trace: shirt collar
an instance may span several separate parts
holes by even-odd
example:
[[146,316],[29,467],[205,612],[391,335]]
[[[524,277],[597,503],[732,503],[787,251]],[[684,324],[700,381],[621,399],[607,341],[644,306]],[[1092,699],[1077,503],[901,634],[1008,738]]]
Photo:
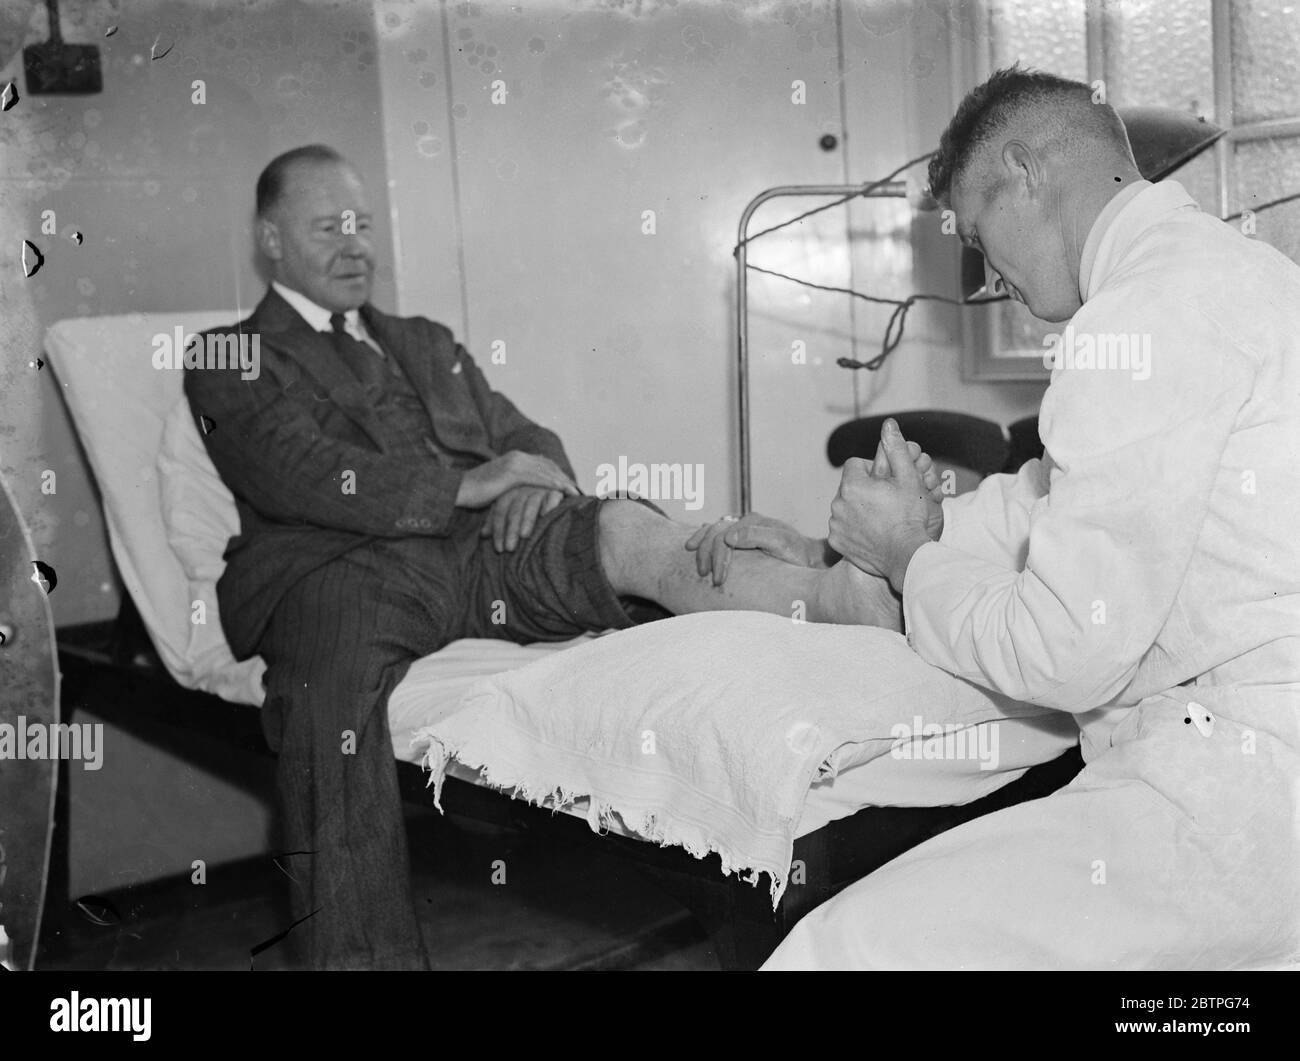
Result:
[[[332,328],[330,323],[331,311],[319,305],[303,294],[273,280],[271,286],[291,307],[299,313],[310,327],[319,332],[331,332]],[[361,332],[358,321],[360,312],[356,309],[351,309],[344,314],[346,330],[357,338]]]
[[1079,284],[1081,300],[1085,301],[1099,290],[1124,253],[1141,232],[1162,220],[1173,211],[1188,208],[1199,209],[1184,187],[1177,181],[1167,179],[1156,183],[1143,180],[1135,182],[1118,192],[1100,213],[1089,232],[1080,261]]
[[1117,217],[1127,205],[1147,188],[1152,187],[1152,181],[1140,180],[1124,187],[1113,196],[1102,210],[1091,227],[1082,252],[1079,273],[1079,287],[1081,299],[1086,300],[1089,293],[1091,277],[1099,248],[1103,237]]

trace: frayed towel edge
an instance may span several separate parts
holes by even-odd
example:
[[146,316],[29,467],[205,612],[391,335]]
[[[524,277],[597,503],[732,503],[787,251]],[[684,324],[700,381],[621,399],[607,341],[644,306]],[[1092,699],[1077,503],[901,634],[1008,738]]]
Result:
[[699,860],[713,853],[718,853],[723,877],[734,875],[746,883],[756,887],[764,873],[770,877],[769,895],[775,911],[788,885],[788,867],[793,857],[792,840],[785,861],[787,870],[783,872],[769,866],[740,865],[732,858],[718,837],[696,824],[678,821],[671,837],[665,816],[652,809],[630,812],[620,809],[609,800],[561,782],[545,783],[526,774],[516,777],[509,767],[490,768],[484,756],[475,752],[468,740],[453,748],[449,740],[421,731],[412,740],[413,749],[424,744],[420,765],[430,775],[427,784],[434,787],[434,806],[442,813],[441,794],[448,766],[454,760],[469,769],[478,771],[486,785],[536,806],[550,806],[556,814],[582,798],[591,802],[586,817],[590,827],[597,833],[609,828],[616,818],[639,839],[662,847],[679,846]]

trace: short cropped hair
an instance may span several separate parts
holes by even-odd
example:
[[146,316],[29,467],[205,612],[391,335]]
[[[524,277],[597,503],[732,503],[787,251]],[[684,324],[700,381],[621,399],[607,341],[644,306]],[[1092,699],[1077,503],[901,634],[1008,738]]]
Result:
[[335,149],[323,144],[310,144],[287,151],[274,158],[262,171],[256,184],[256,212],[258,217],[266,217],[281,197],[288,173],[294,164],[302,162],[329,163],[346,163],[346,159]]
[[1029,118],[1043,133],[1044,141],[1066,147],[1087,143],[1094,152],[1098,143],[1109,143],[1115,151],[1132,161],[1132,153],[1122,121],[1109,103],[1093,102],[1093,91],[1088,85],[1037,70],[1021,68],[1018,63],[993,73],[985,82],[968,93],[942,135],[938,152],[930,159],[928,174],[931,195],[944,202],[981,148],[1014,123]]

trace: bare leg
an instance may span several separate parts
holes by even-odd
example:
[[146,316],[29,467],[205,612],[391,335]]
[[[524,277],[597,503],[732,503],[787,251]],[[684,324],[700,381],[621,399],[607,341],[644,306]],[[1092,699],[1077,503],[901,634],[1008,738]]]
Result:
[[884,579],[866,574],[844,561],[829,569],[804,568],[779,561],[755,551],[739,550],[734,553],[725,584],[718,588],[695,570],[695,554],[685,549],[685,542],[696,529],[667,519],[634,502],[612,501],[603,504],[600,515],[600,551],[604,572],[617,593],[650,599],[676,614],[713,610],[739,610],[762,611],[814,622],[872,625],[901,631],[901,607]]

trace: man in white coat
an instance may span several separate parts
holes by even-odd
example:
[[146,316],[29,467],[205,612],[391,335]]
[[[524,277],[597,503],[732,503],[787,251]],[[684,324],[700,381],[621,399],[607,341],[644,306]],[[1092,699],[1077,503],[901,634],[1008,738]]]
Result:
[[1121,120],[1084,85],[1013,67],[997,73],[962,102],[929,169],[932,192],[954,211],[962,240],[981,250],[1005,290],[1043,320],[1069,322],[1045,356],[1054,371],[1039,417],[1046,457],[943,503],[940,521],[891,421],[876,462],[849,461],[831,513],[829,544],[860,569],[886,578],[902,593],[907,637],[924,660],[983,687],[1076,715],[1086,765],[1073,783],[1046,799],[1018,805],[944,833],[881,868],[802,920],[765,968],[1244,968],[1300,965],[1300,269],[1275,249],[1200,211],[1179,183],[1141,180]]

